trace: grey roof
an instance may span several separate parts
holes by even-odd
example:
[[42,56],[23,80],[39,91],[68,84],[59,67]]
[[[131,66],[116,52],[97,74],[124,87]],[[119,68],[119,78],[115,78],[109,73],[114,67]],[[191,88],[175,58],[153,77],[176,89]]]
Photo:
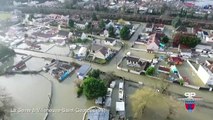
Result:
[[74,30],[73,35],[77,37],[81,37],[82,33],[83,32],[75,31]]
[[45,38],[49,38],[55,36],[57,34],[45,34],[40,32],[36,32],[32,34],[35,36],[37,36]]
[[82,65],[78,71],[78,75],[83,76],[84,76],[91,70],[91,66],[87,64],[83,64],[85,65]]
[[58,35],[64,36],[68,36],[69,35],[69,31],[65,31],[61,30],[58,32]]
[[97,44],[93,44],[91,48],[92,51],[99,51],[103,46]]
[[109,110],[105,109],[95,110],[97,109],[90,111],[88,113],[88,119],[86,120],[109,120]]
[[107,38],[105,40],[110,42],[111,43],[112,43],[116,40],[112,38]]
[[129,61],[134,62],[138,62],[139,60],[139,58],[129,56],[128,55],[126,59]]
[[100,50],[100,51],[104,56],[108,53],[108,49],[106,47],[102,47]]

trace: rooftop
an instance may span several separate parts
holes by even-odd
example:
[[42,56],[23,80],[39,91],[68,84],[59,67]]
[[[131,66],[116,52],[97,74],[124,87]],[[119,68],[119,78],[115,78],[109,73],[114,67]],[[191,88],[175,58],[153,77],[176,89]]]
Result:
[[109,120],[109,110],[103,109],[105,110],[101,109],[99,110],[92,110],[88,112],[88,116],[87,120]]

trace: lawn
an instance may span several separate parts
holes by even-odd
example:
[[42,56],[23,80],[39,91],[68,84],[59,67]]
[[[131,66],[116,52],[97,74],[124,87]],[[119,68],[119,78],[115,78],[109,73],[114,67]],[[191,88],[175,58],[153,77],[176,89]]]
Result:
[[0,12],[0,22],[2,20],[6,20],[11,18],[12,15],[9,13],[4,12]]

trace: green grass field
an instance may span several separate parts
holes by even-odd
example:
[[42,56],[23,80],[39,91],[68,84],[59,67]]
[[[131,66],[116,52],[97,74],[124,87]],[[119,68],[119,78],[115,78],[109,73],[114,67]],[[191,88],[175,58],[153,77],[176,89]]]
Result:
[[0,22],[2,20],[6,20],[11,18],[12,15],[9,13],[4,12],[0,12]]

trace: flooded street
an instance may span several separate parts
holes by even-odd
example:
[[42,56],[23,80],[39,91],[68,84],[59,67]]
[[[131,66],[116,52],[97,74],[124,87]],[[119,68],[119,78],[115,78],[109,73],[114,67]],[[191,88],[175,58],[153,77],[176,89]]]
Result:
[[77,91],[74,81],[76,78],[76,74],[72,75],[73,76],[69,78],[60,83],[55,79],[53,79],[51,75],[47,73],[44,73],[42,74],[49,78],[53,81],[53,95],[51,109],[73,109],[73,111],[66,113],[50,113],[48,120],[61,120],[59,119],[68,120],[81,120],[84,113],[79,110],[85,110],[94,105],[94,101],[88,101],[85,96],[81,96],[80,98],[77,98],[76,89]]

